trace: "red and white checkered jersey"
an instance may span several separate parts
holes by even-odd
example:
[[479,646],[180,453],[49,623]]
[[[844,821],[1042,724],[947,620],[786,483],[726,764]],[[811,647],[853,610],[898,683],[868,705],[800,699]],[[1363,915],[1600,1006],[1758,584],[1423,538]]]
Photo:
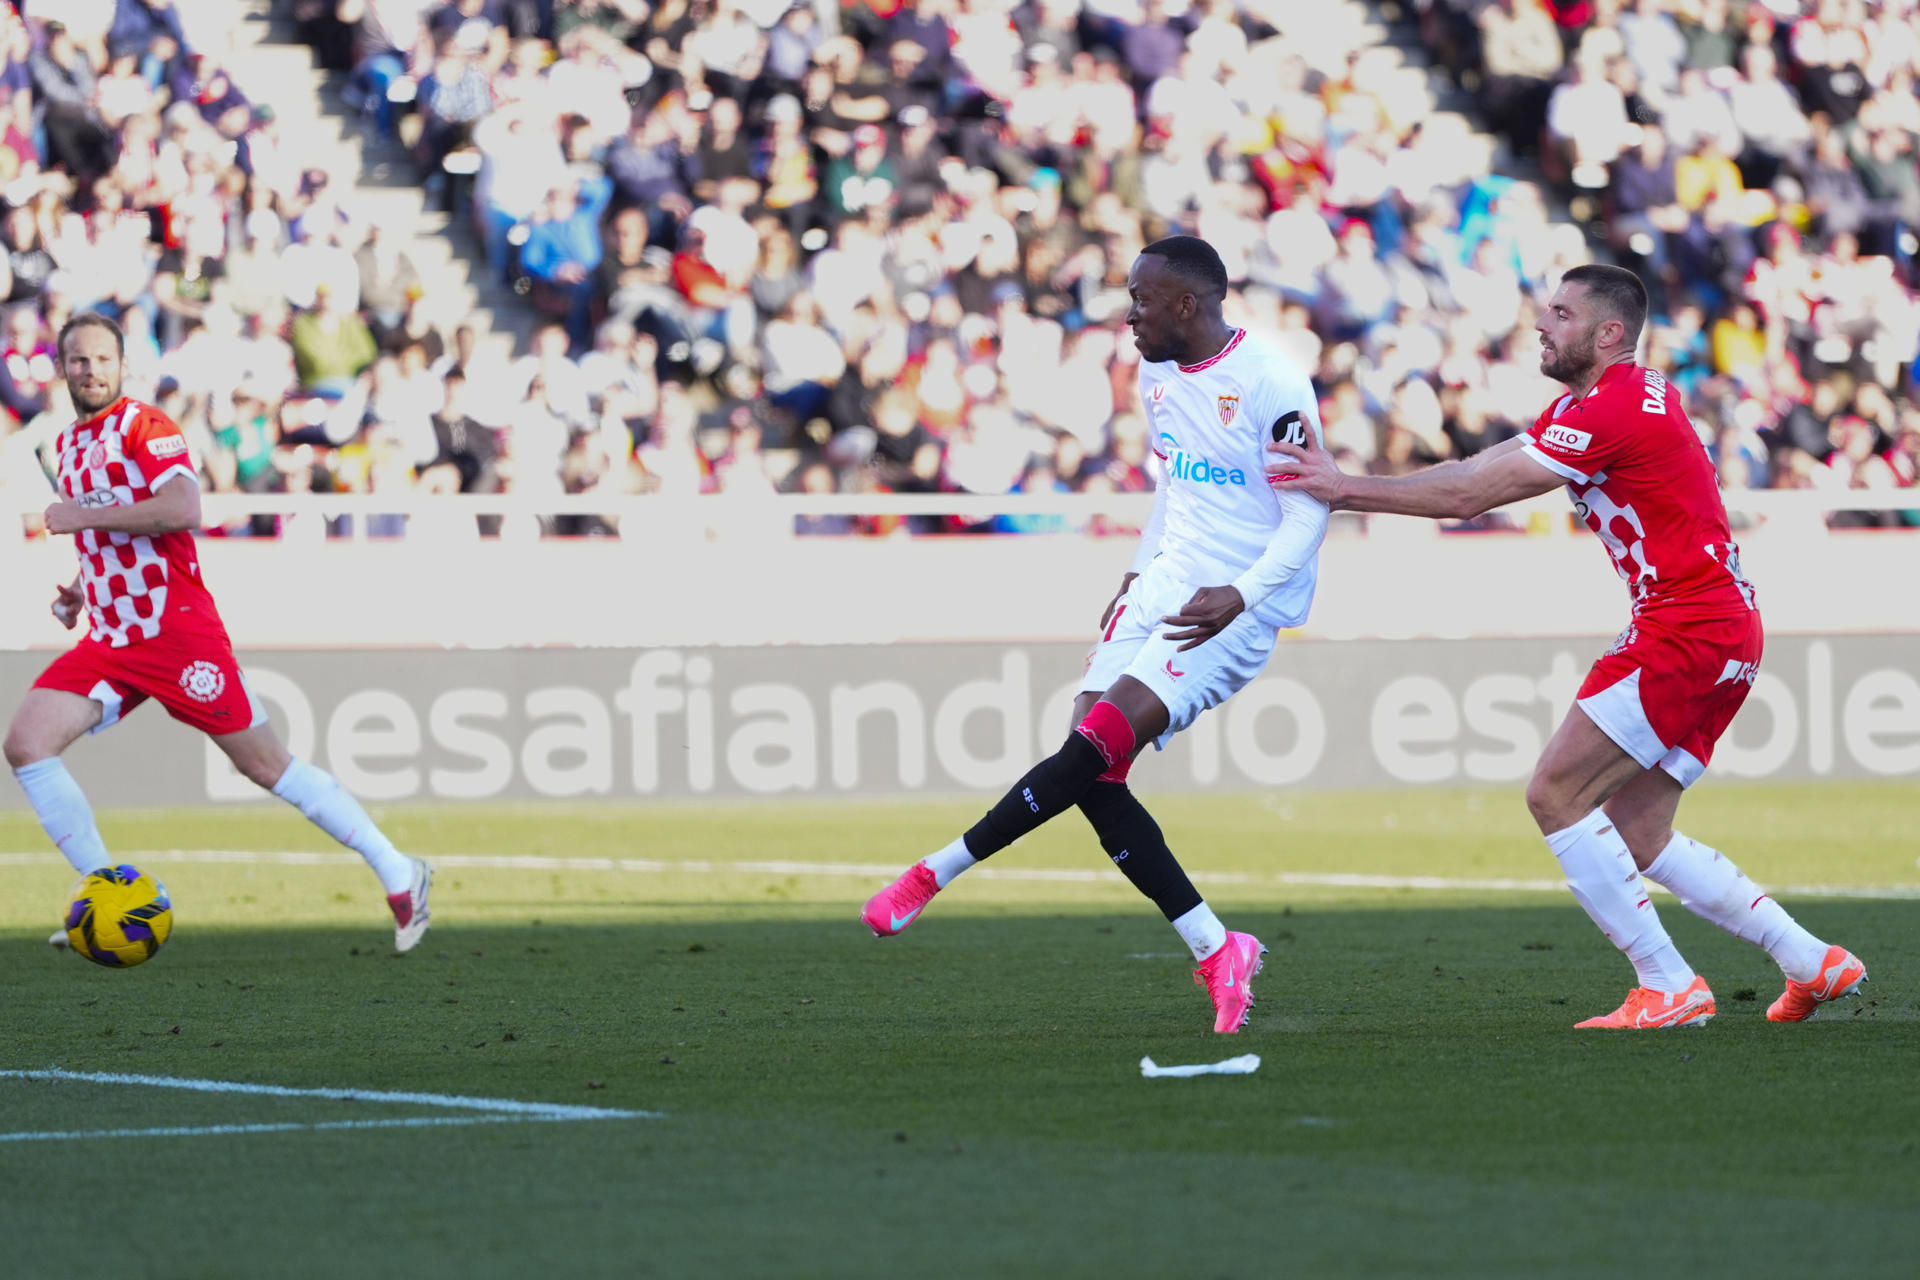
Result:
[[1524,450],[1536,461],[1564,477],[1577,514],[1601,540],[1631,592],[1636,614],[1657,610],[1668,620],[1742,613],[1755,607],[1753,589],[1743,576],[1713,464],[1680,403],[1680,394],[1658,371],[1630,364],[1609,366],[1583,399],[1561,396],[1534,423]]
[[[93,640],[116,648],[159,635],[168,612],[193,629],[222,628],[214,604],[201,579],[194,536],[186,531],[150,536],[85,529],[75,539]],[[63,496],[86,507],[127,506],[149,498],[160,485],[180,475],[197,484],[186,441],[179,428],[161,409],[124,397],[99,414],[70,426],[58,438],[58,483]]]

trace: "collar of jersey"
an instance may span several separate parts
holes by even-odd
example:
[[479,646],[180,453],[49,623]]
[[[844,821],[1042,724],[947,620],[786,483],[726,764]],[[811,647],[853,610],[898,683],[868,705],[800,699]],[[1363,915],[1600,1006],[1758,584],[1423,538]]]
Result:
[[1638,370],[1639,366],[1631,362],[1610,365],[1605,369],[1585,397],[1572,401],[1574,405],[1582,404],[1618,376],[1624,376]]
[[123,395],[96,414],[84,420],[78,421],[74,424],[74,430],[79,431],[89,429],[99,425],[127,404],[129,398]]
[[1245,335],[1246,330],[1238,327],[1223,348],[1213,356],[1195,365],[1177,365],[1179,372],[1189,374],[1205,371],[1232,352]]

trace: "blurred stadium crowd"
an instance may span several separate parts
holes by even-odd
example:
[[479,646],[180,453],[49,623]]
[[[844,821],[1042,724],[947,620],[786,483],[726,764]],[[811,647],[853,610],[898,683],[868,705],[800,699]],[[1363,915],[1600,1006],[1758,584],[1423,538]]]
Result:
[[[281,148],[273,112],[201,52],[169,0],[20,0],[0,5],[0,290],[0,485],[41,485],[35,452],[69,419],[49,337],[76,307],[106,310],[128,326],[129,392],[151,396],[188,426],[210,490],[571,493],[1100,492],[1151,487],[1124,314],[1126,269],[1143,243],[1179,231],[1216,244],[1235,282],[1227,314],[1313,369],[1329,441],[1350,468],[1390,472],[1471,454],[1526,427],[1559,389],[1539,375],[1533,319],[1565,268],[1599,255],[1640,267],[1656,299],[1647,358],[1681,388],[1729,488],[1902,488],[1920,473],[1920,413],[1907,392],[1920,332],[1913,263],[1920,233],[1920,11],[1904,0],[1429,0],[1402,14],[1461,90],[1468,116],[1444,109],[1369,6],[1349,0],[699,0],[287,0],[285,7],[371,132],[409,155],[430,196],[472,224],[488,264],[540,317],[526,353],[504,366],[474,359],[474,334],[434,326],[422,276],[383,228],[356,217],[350,188]],[[955,521],[801,517],[802,533],[944,531]],[[1059,530],[1050,518],[1000,518],[986,529]],[[608,533],[607,521],[566,516],[554,532]],[[1920,522],[1900,513],[1840,514],[1835,523]],[[268,516],[228,531],[272,534]]]

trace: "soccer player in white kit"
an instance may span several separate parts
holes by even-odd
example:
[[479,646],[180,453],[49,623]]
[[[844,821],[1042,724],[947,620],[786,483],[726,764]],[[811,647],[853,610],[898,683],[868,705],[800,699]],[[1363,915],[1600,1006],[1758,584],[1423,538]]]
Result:
[[1159,747],[1261,673],[1281,628],[1303,624],[1312,600],[1329,507],[1304,493],[1275,491],[1264,478],[1265,445],[1319,437],[1317,401],[1307,376],[1280,353],[1226,323],[1221,309],[1228,282],[1220,257],[1204,240],[1178,235],[1146,246],[1130,269],[1128,321],[1141,354],[1139,390],[1162,473],[1148,526],[1118,595],[1108,605],[1073,714],[1076,725],[1059,752],[1035,766],[965,835],[917,863],[865,905],[861,919],[880,937],[898,934],[958,875],[1075,804],[1083,811],[1115,864],[1170,920],[1199,964],[1194,976],[1213,998],[1216,1033],[1231,1034],[1245,1024],[1252,1001],[1250,983],[1266,950],[1251,933],[1229,932],[1188,880],[1151,815],[1127,787],[1128,766],[1149,742]]

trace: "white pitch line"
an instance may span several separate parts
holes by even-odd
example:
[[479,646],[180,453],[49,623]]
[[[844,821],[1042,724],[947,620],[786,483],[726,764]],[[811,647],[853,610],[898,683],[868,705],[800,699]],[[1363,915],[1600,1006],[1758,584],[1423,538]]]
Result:
[[[783,860],[671,860],[519,854],[426,854],[437,869],[514,870],[651,874],[733,874],[841,878],[890,878],[899,871],[898,863],[814,862]],[[1194,883],[1218,885],[1282,884],[1291,886],[1399,891],[1503,893],[1551,893],[1565,891],[1565,881],[1547,878],[1404,876],[1331,872],[1279,872],[1270,874],[1196,871],[1189,874]],[[291,866],[362,866],[358,854],[327,852],[227,850],[147,850],[118,855],[127,862]],[[971,871],[969,878],[1038,883],[1124,883],[1124,876],[1112,868],[1031,868],[986,866]],[[1920,900],[1920,884],[1883,885],[1781,885],[1771,891],[1782,896],[1900,900]],[[64,860],[54,853],[0,852],[0,866],[64,865]]]
[[114,1073],[73,1072],[58,1068],[40,1070],[0,1070],[0,1079],[46,1080],[128,1086],[169,1088],[211,1093],[233,1093],[284,1098],[306,1098],[461,1109],[492,1113],[508,1118],[556,1120],[590,1120],[636,1118],[662,1118],[662,1113],[418,1092],[379,1091],[347,1088],[299,1088],[243,1082]]
[[491,1115],[449,1117],[425,1117],[304,1123],[270,1123],[82,1131],[28,1131],[0,1134],[0,1142],[53,1141],[112,1138],[186,1137],[288,1132],[416,1127],[439,1127],[558,1120],[562,1117]]

